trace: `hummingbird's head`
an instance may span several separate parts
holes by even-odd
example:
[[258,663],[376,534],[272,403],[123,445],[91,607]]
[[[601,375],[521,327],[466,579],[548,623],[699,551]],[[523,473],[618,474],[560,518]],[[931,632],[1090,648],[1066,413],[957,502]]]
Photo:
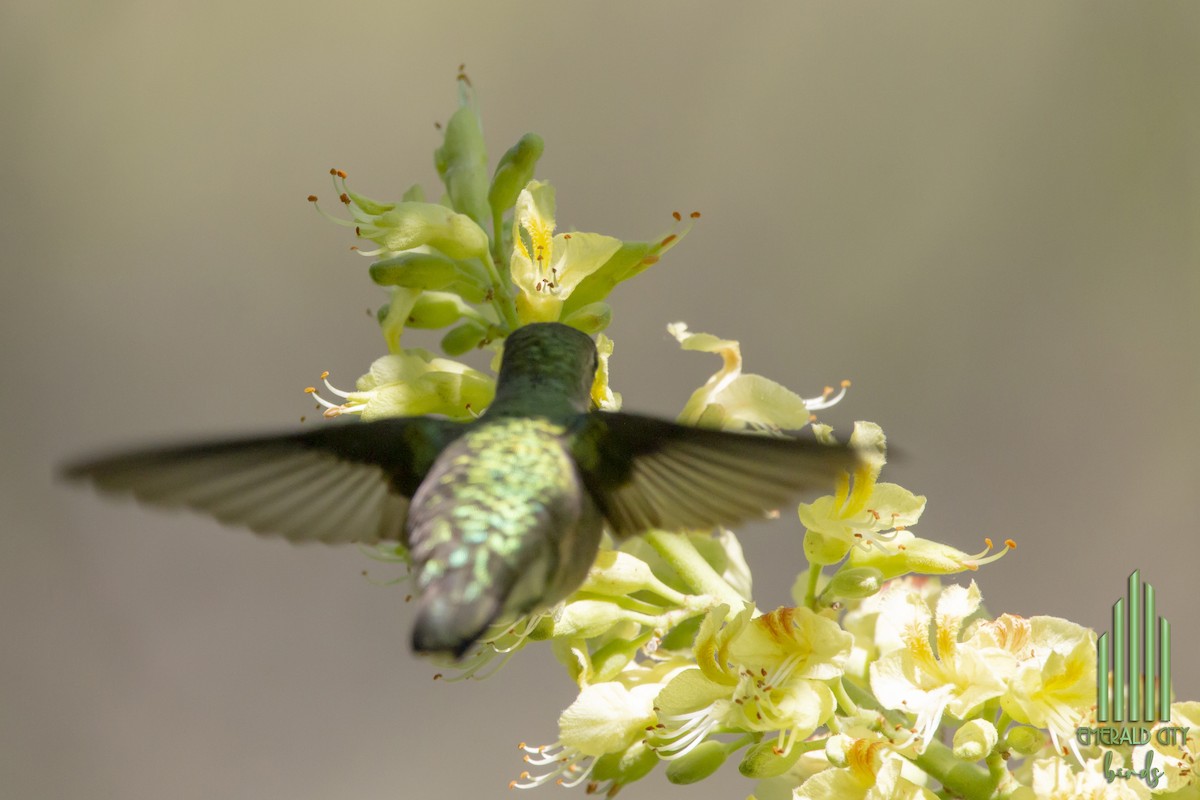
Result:
[[587,412],[591,404],[591,390],[599,360],[595,344],[588,335],[572,327],[556,322],[526,324],[506,337],[497,386],[496,400],[512,400],[521,395],[532,401],[550,402],[556,399],[566,400],[575,413]]

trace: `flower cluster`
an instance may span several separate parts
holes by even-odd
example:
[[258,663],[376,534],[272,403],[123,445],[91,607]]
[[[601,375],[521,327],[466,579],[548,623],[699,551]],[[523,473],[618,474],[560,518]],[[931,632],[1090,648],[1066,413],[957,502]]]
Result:
[[[484,677],[521,649],[547,642],[580,692],[559,718],[556,742],[523,748],[527,767],[511,785],[526,789],[553,782],[611,794],[662,765],[672,783],[696,783],[733,758],[760,798],[893,798],[1200,797],[1200,783],[1192,770],[1198,738],[1184,736],[1178,745],[1079,745],[1074,731],[1094,722],[1097,682],[1095,633],[1061,618],[985,614],[978,584],[942,584],[941,576],[972,572],[1010,551],[1014,543],[972,554],[913,534],[927,499],[879,478],[886,461],[886,439],[877,424],[858,422],[850,440],[864,456],[832,494],[797,507],[805,559],[788,608],[759,609],[753,601],[751,574],[731,531],[655,532],[617,544],[606,540],[583,586],[554,609],[494,626],[463,660],[446,664],[455,679]],[[475,347],[498,350],[507,334],[529,322],[559,321],[596,336],[601,360],[591,395],[600,409],[618,410],[622,399],[609,385],[608,296],[616,286],[651,266],[687,232],[694,217],[676,214],[673,229],[651,241],[627,242],[602,234],[559,231],[553,187],[534,178],[543,140],[528,133],[502,156],[489,179],[481,125],[469,81],[459,75],[460,101],[434,158],[446,195],[432,203],[416,185],[397,202],[378,202],[350,190],[344,173],[333,170],[335,191],[351,218],[332,218],[375,246],[357,251],[373,259],[369,276],[391,294],[378,316],[388,350],[349,393],[324,384],[334,402],[310,388],[329,416],[356,412],[366,419],[428,413],[466,421],[486,408],[495,390],[494,377],[453,359]],[[688,400],[678,417],[682,423],[771,436],[809,426],[820,439],[832,435],[813,415],[845,397],[848,381],[807,399],[760,375],[745,373],[739,343],[674,324],[667,327],[683,350],[719,355],[722,365]],[[405,328],[445,329],[441,355],[401,345]],[[1159,782],[1113,779],[1113,770],[1153,763],[1165,773]],[[1171,710],[1173,725],[1200,728],[1200,703],[1176,703]],[[402,547],[376,555],[404,561]]]

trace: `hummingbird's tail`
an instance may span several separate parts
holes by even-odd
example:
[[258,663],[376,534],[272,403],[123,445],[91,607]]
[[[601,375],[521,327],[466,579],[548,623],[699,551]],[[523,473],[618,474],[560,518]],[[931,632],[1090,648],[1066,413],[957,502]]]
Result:
[[[420,601],[412,641],[414,651],[421,653],[451,653],[457,660],[469,649],[500,614],[501,608],[500,597],[486,590],[471,600],[463,600],[463,594],[453,586],[446,586],[444,580],[441,584],[431,587]],[[445,577],[452,579],[456,577],[452,574]]]

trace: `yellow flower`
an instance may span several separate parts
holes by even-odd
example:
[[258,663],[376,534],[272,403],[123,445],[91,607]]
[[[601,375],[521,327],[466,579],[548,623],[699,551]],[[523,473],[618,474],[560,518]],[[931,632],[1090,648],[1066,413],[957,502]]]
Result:
[[559,320],[564,302],[578,284],[605,264],[621,248],[621,241],[612,237],[591,233],[556,233],[554,188],[546,182],[532,181],[520,193],[515,207],[512,232],[513,248],[510,265],[512,280],[518,290],[517,311],[521,323]]

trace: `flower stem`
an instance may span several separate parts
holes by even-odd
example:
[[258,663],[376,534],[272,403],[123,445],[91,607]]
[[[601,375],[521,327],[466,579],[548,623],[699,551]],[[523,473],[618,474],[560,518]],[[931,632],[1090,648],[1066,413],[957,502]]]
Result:
[[811,610],[816,610],[816,604],[817,588],[822,572],[821,566],[810,562],[807,578],[807,584],[805,592],[804,601],[805,606]]
[[491,301],[500,319],[508,328],[510,332],[516,329],[519,325],[514,302],[510,289],[510,284],[506,277],[501,274],[496,261],[488,254],[480,257],[488,273],[492,288],[492,294]]
[[646,535],[646,541],[677,573],[692,593],[709,595],[730,606],[730,613],[737,613],[745,606],[746,600],[729,585],[700,554],[687,536],[683,534],[654,531]]

